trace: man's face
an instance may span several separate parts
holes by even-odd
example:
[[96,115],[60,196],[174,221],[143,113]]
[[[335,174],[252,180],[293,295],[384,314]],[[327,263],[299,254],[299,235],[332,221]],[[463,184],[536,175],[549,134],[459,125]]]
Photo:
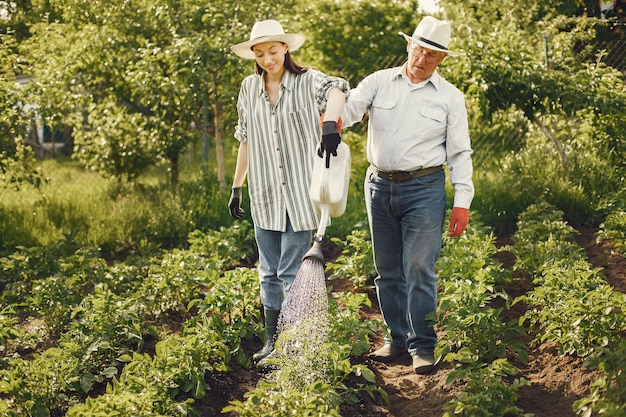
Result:
[[407,46],[408,55],[407,70],[407,74],[412,82],[421,82],[430,76],[447,55],[443,52],[437,51],[431,49],[425,48],[410,40],[409,39]]

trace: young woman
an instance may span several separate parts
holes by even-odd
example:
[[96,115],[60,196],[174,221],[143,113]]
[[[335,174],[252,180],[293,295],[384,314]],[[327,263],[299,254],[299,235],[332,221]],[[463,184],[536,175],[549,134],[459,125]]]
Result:
[[[247,175],[251,212],[259,254],[260,295],[264,310],[267,340],[263,348],[252,357],[257,363],[273,351],[278,319],[282,304],[301,266],[303,257],[311,245],[312,230],[317,228],[319,220],[309,197],[309,193],[314,156],[318,147],[328,160],[334,154],[341,139],[336,123],[344,107],[349,89],[348,81],[328,76],[317,70],[297,65],[290,54],[304,44],[305,37],[300,34],[285,34],[281,24],[274,20],[265,20],[254,24],[249,40],[232,46],[231,50],[241,58],[255,60],[255,73],[242,81],[237,103],[238,119],[234,137],[240,142],[229,207],[232,218],[241,219],[244,214],[241,208],[241,189]],[[321,130],[319,121],[322,114],[324,118]]]

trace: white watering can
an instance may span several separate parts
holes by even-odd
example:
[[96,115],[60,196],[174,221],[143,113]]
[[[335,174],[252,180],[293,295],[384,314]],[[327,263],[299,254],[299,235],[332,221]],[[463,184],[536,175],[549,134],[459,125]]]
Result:
[[324,262],[323,255],[321,249],[321,242],[324,236],[326,228],[330,222],[330,217],[340,217],[345,211],[347,200],[350,176],[351,162],[351,158],[349,146],[345,142],[340,142],[337,149],[337,156],[330,156],[329,168],[326,168],[326,159],[325,155],[320,158],[317,154],[314,161],[311,184],[310,183],[309,195],[314,206],[320,217],[318,229],[315,235],[313,247],[305,254],[304,259],[311,257],[316,258]]

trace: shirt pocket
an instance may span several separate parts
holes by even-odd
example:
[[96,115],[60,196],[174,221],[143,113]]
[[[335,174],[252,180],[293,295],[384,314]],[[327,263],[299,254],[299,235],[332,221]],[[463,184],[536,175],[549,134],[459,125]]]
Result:
[[420,115],[425,118],[427,122],[431,122],[435,124],[445,124],[446,122],[447,115],[445,110],[441,108],[435,107],[430,107],[424,106],[420,108]]
[[397,101],[388,99],[377,99],[372,102],[370,113],[370,118],[372,126],[375,130],[385,131],[394,127],[394,113],[397,108]]
[[305,141],[307,137],[307,133],[310,129],[309,124],[310,124],[309,117],[307,117],[308,112],[307,108],[303,108],[288,113],[286,131],[286,137],[296,139],[300,141]]

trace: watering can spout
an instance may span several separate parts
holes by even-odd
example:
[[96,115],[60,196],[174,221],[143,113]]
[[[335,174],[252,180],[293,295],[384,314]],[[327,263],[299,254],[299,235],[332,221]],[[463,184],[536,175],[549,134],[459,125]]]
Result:
[[325,261],[321,246],[322,246],[322,240],[323,236],[319,236],[319,240],[317,235],[316,235],[312,246],[306,254],[304,255],[303,260],[310,259],[316,259],[325,264]]

